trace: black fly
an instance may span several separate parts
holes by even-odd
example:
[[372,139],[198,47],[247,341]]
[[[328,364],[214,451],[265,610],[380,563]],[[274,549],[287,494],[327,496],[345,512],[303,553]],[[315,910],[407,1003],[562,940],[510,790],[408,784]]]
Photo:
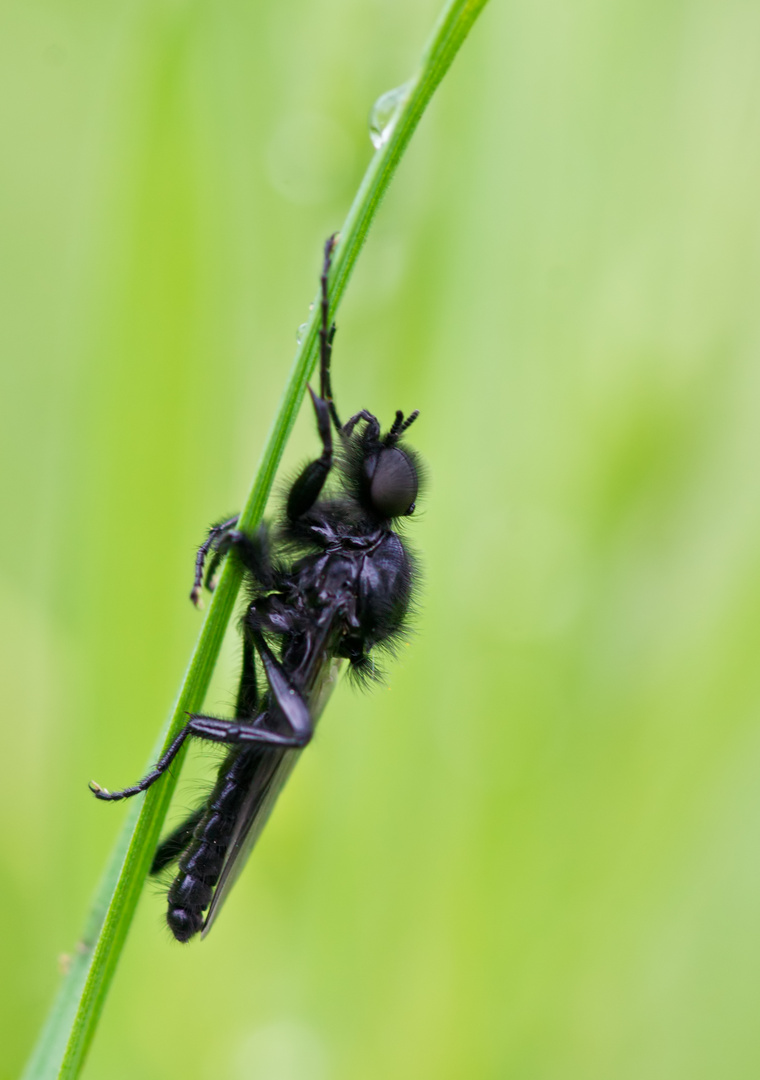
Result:
[[[323,453],[305,467],[290,488],[284,512],[273,528],[263,524],[253,536],[237,529],[237,516],[213,527],[198,553],[192,599],[198,605],[207,556],[211,555],[204,585],[211,590],[215,571],[226,552],[239,559],[245,571],[249,600],[242,622],[243,657],[235,720],[193,714],[154,769],[135,786],[111,793],[93,782],[91,790],[101,800],[120,800],[144,791],[166,771],[187,737],[195,737],[229,746],[209,799],[159,845],[150,871],[155,874],[178,860],[178,872],[168,892],[168,926],[180,942],[209,929],[263,827],[279,793],[302,749],[308,744],[330,686],[344,660],[357,675],[374,676],[373,647],[393,647],[403,629],[413,592],[414,570],[411,558],[392,523],[414,512],[421,470],[415,454],[400,438],[418,415],[415,410],[405,419],[400,410],[384,436],[376,417],[364,409],[341,425],[332,397],[329,366],[336,325],[328,326],[327,280],[335,238],[326,243],[321,281],[320,396],[310,389]],[[337,481],[331,494],[322,494],[329,475]],[[341,444],[334,452],[332,426]]]

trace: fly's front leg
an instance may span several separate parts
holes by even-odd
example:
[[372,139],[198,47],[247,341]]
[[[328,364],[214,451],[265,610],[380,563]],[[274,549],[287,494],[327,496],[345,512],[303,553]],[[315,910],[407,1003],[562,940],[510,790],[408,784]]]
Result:
[[319,458],[309,463],[304,469],[291,487],[287,503],[287,516],[292,523],[309,511],[318,499],[331,468],[333,459],[333,446],[329,406],[323,398],[317,397],[308,386],[316,416],[318,431],[322,442],[323,450]]
[[378,440],[380,435],[380,425],[376,417],[366,410],[362,410],[351,417],[341,429],[341,434],[345,437],[350,437],[357,423],[362,420],[366,421],[367,425],[367,433],[370,441]]
[[320,397],[308,387],[316,415],[318,431],[323,447],[321,456],[307,465],[291,487],[287,503],[287,517],[293,523],[311,509],[319,497],[333,463],[333,450],[331,420],[338,432],[343,430],[333,401],[330,374],[330,364],[334,337],[336,330],[335,324],[329,322],[329,302],[328,281],[333,251],[337,242],[337,234],[332,234],[325,243],[323,266],[320,278]]
[[332,253],[337,243],[337,234],[332,234],[325,243],[323,267],[320,279],[321,308],[320,345],[320,392],[322,399],[326,402],[336,430],[340,431],[341,425],[333,400],[330,373],[330,365],[333,342],[336,330],[335,323],[329,324],[329,305],[328,280],[332,257]]

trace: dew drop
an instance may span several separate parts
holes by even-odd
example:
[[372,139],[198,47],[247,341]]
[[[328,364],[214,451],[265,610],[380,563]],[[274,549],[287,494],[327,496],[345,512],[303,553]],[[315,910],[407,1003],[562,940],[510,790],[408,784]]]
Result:
[[369,121],[369,133],[372,144],[377,149],[386,144],[392,133],[397,119],[400,107],[406,97],[409,87],[409,83],[405,83],[397,87],[383,93],[376,101],[371,111]]
[[298,328],[296,334],[296,341],[298,345],[302,344],[309,323],[303,322]]

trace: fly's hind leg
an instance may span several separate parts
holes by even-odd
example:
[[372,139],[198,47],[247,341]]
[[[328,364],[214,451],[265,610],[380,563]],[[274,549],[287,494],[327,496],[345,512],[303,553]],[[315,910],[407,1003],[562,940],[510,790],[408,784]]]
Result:
[[[194,832],[206,813],[207,808],[205,804],[196,810],[161,842],[155,853],[150,873],[156,875],[181,856],[192,840]],[[244,639],[242,669],[237,701],[236,714],[241,717],[255,718],[258,701],[258,691],[255,667],[255,649],[249,632]]]
[[151,771],[136,784],[130,787],[112,792],[92,780],[89,785],[91,791],[100,801],[119,801],[133,796],[146,790],[165,773],[178,754],[187,737],[192,733],[190,724],[186,724],[171,743],[169,747]]
[[[307,703],[300,691],[292,682],[279,660],[275,656],[260,632],[256,630],[249,630],[250,639],[258,652],[263,665],[271,697],[269,710],[259,715],[253,725],[248,717],[226,720],[204,715],[195,715],[191,717],[187,727],[194,736],[231,745],[256,743],[285,748],[303,748],[310,740],[313,734],[313,724]],[[282,732],[282,724],[271,724],[272,705],[276,707],[276,712],[289,731]]]
[[200,823],[206,810],[205,804],[191,813],[188,818],[164,838],[156,850],[150,870],[151,876],[159,873],[178,859],[188,846],[197,827]]
[[113,792],[92,781],[89,788],[100,801],[120,801],[145,791],[165,773],[188,737],[229,745],[259,745],[283,748],[303,748],[313,736],[313,724],[307,703],[298,689],[292,684],[283,668],[259,632],[250,631],[251,642],[259,652],[278,717],[282,719],[289,730],[283,733],[281,723],[273,727],[266,711],[257,717],[249,710],[255,710],[257,695],[252,648],[247,649],[248,661],[244,658],[244,677],[247,663],[252,682],[242,678],[238,701],[243,704],[246,715],[230,720],[199,714],[190,715],[189,720],[151,771],[135,785]]
[[250,634],[244,627],[243,652],[243,659],[235,713],[237,717],[248,718],[252,721],[256,716],[259,696],[255,665],[255,648]]
[[145,791],[167,771],[186,739],[191,736],[207,741],[228,745],[261,745],[283,748],[300,748],[306,745],[312,735],[312,727],[308,709],[303,699],[294,697],[290,702],[290,717],[297,717],[297,727],[292,725],[292,734],[286,734],[260,723],[254,726],[248,718],[229,720],[203,715],[191,715],[188,722],[153,769],[134,786],[112,792],[93,781],[89,785],[94,795],[101,801],[120,801]]

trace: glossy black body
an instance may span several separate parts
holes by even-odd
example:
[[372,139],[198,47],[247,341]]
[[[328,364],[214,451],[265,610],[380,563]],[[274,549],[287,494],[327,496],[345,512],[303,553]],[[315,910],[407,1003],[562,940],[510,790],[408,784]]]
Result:
[[[335,327],[328,327],[327,281],[333,238],[326,245],[322,280],[321,372],[319,397],[311,392],[323,453],[303,469],[289,490],[285,510],[273,526],[262,525],[253,536],[237,529],[237,517],[213,527],[198,554],[192,599],[198,603],[207,557],[211,556],[204,580],[212,588],[215,570],[225,553],[241,561],[249,600],[242,620],[243,662],[234,720],[193,715],[153,771],[134,787],[113,793],[91,784],[96,797],[115,801],[146,789],[166,770],[187,736],[228,744],[229,749],[209,798],[158,847],[151,872],[158,873],[177,860],[179,869],[168,893],[167,923],[177,940],[184,941],[210,926],[266,820],[296,758],[311,738],[329,683],[343,662],[358,676],[371,679],[376,673],[373,649],[393,647],[403,630],[413,595],[415,576],[413,561],[395,526],[398,518],[412,514],[419,484],[419,462],[400,437],[417,416],[398,414],[385,436],[373,414],[363,410],[341,426],[332,398],[329,367]],[[340,442],[333,447],[332,429]]]

